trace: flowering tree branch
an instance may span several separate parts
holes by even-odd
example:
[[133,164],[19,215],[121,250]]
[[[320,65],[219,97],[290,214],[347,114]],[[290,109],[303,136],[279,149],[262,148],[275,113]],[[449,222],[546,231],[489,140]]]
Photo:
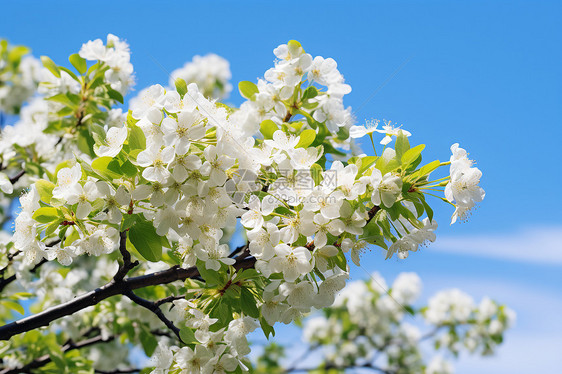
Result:
[[127,235],[125,231],[121,231],[120,234],[119,249],[123,259],[123,264],[121,264],[117,272],[114,277],[115,280],[118,281],[122,280],[130,270],[139,265],[139,261],[137,260],[133,262],[131,260],[131,256],[126,247],[127,243]]
[[[0,340],[7,340],[15,335],[41,327],[48,326],[51,322],[61,318],[75,313],[90,306],[96,305],[101,301],[113,296],[120,295],[124,295],[134,290],[150,286],[166,284],[179,280],[191,279],[201,276],[196,266],[186,269],[176,266],[165,270],[140,276],[118,280],[115,279],[103,286],[73,299],[67,302],[50,308],[44,311],[0,327]],[[237,269],[245,269],[252,268],[256,260],[252,257],[248,257],[237,261],[234,266]]]
[[13,184],[14,184],[27,172],[24,170],[22,170],[17,173],[17,174],[12,177],[9,178],[10,182]]
[[[354,115],[342,98],[351,91],[333,59],[310,55],[296,40],[275,48],[275,63],[258,82],[242,81],[238,87],[245,100],[238,108],[219,102],[231,89],[228,62],[216,55],[201,57],[173,73],[168,87],[154,85],[140,92],[127,111],[117,107],[134,81],[128,44],[110,33],[106,40],[90,41],[68,59],[72,67],[57,64],[47,57],[22,61],[29,49],[0,42],[0,72],[11,103],[0,100],[0,111],[22,116],[2,137],[0,189],[7,198],[19,197],[21,209],[15,220],[15,232],[9,243],[0,242],[0,290],[17,279],[31,291],[3,295],[0,304],[20,313],[25,311],[19,300],[38,295],[37,305],[56,305],[35,315],[10,323],[11,313],[1,313],[0,340],[10,340],[3,352],[7,364],[24,360],[25,354],[35,349],[27,342],[37,340],[37,329],[68,315],[88,309],[71,320],[79,329],[57,327],[44,338],[70,342],[76,330],[101,329],[108,320],[124,328],[121,336],[155,356],[156,372],[239,372],[250,350],[246,335],[260,326],[266,336],[273,334],[276,322],[291,323],[312,310],[331,307],[349,278],[349,257],[357,266],[367,247],[373,244],[402,259],[428,241],[434,241],[437,226],[428,198],[439,190],[456,209],[452,219],[464,219],[485,194],[478,185],[481,173],[458,144],[452,145],[450,161],[422,163],[423,144],[410,146],[410,132],[386,123],[381,130],[376,121],[353,127]],[[179,347],[170,350],[164,338],[159,343],[148,327],[154,314],[167,326],[166,336],[181,336]],[[237,231],[249,239],[246,244],[232,250],[228,238]],[[374,155],[361,151],[356,139],[369,135]],[[437,168],[450,164],[449,175],[435,180],[430,174]],[[42,268],[40,280],[25,273],[47,261],[58,261]],[[76,357],[67,354],[56,366],[72,368]],[[25,172],[34,183],[21,195],[21,178]],[[324,367],[338,369],[342,361],[326,358]],[[381,152],[378,156],[373,134],[380,134]],[[84,294],[87,284],[105,284]],[[151,273],[152,264],[171,268]],[[128,314],[131,302],[143,306]],[[26,110],[20,107],[31,96],[33,101]],[[173,303],[165,316],[161,305]],[[149,287],[183,281],[166,287]],[[129,368],[111,374],[137,371]],[[352,364],[364,365],[366,358]]]
[[[95,344],[111,342],[115,339],[115,336],[111,336],[103,339],[102,335],[98,335],[93,337],[77,342],[70,341],[61,347],[61,351],[64,353],[73,350],[84,348]],[[8,374],[29,373],[33,370],[41,367],[51,362],[51,355],[47,354],[42,356],[19,368],[7,368],[1,371],[0,370],[0,374]]]
[[180,329],[174,325],[172,321],[171,321],[164,315],[157,302],[153,302],[140,297],[132,291],[128,291],[123,294],[135,303],[149,310],[155,314],[177,337],[181,341],[180,333]]

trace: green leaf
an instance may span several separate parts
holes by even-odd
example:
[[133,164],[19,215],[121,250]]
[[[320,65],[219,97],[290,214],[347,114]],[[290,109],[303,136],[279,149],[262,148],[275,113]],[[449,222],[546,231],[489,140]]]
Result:
[[275,331],[273,327],[267,323],[267,322],[263,317],[259,319],[261,328],[266,338],[269,339],[270,334],[273,338],[275,335]]
[[219,285],[219,284],[224,283],[221,279],[220,275],[218,272],[211,269],[207,269],[205,263],[205,262],[198,260],[196,265],[199,272],[201,276],[205,281],[207,285],[207,287]]
[[242,312],[248,316],[255,318],[258,318],[260,314],[256,304],[257,303],[252,293],[246,288],[241,288],[240,299],[240,305]]
[[300,147],[305,148],[306,148],[311,145],[314,141],[316,137],[316,131],[312,129],[306,129],[308,130],[304,130],[300,135],[300,138],[298,144],[297,142],[296,148]]
[[142,256],[147,260],[153,262],[159,261],[162,257],[162,245],[160,237],[157,233],[152,223],[145,220],[138,220],[129,230],[129,239],[141,256]]
[[417,146],[408,150],[402,155],[401,160],[403,167],[406,167],[412,163],[418,158],[425,147],[424,143]]
[[139,215],[137,214],[126,214],[121,226],[121,231],[127,230],[128,229],[134,225],[139,219]]
[[4,300],[0,301],[4,306],[12,310],[14,310],[18,312],[23,315],[24,313],[25,315],[25,311],[23,307],[23,306],[16,302],[9,300]]
[[57,66],[49,57],[45,56],[41,56],[40,58],[42,62],[44,67],[48,69],[55,77],[60,78],[61,74],[59,69]]
[[24,299],[28,299],[34,296],[34,294],[27,292],[19,292],[12,294],[10,297],[14,299],[20,300]]
[[57,209],[52,207],[41,207],[35,211],[32,217],[32,218],[38,222],[43,223],[47,223],[51,222],[55,220],[59,217]]
[[73,229],[69,236],[68,234],[64,242],[64,247],[68,246],[72,245],[75,241],[80,239],[80,235],[78,231],[75,229]]
[[105,157],[100,157],[94,160],[91,165],[93,169],[97,171],[102,175],[110,179],[117,179],[122,177],[121,173],[119,169],[119,164],[117,160],[113,158],[108,156],[103,156]]
[[70,108],[74,109],[78,108],[79,103],[77,103],[70,98],[70,97],[66,94],[61,93],[47,98],[45,99],[47,100],[60,103]]
[[186,326],[185,326],[180,329],[180,337],[183,343],[188,344],[199,344],[199,341],[195,338],[194,331],[190,328]]
[[124,99],[122,94],[119,92],[113,89],[109,88],[107,92],[108,92],[109,97],[115,101],[116,101],[122,104],[124,103]]
[[407,137],[402,130],[399,130],[398,137],[397,135],[395,146],[396,156],[398,160],[401,160],[403,154],[410,149],[410,145]]
[[146,138],[141,128],[135,125],[131,125],[130,128],[128,143],[130,148],[130,150],[141,149],[143,150],[146,149]]
[[245,98],[250,100],[254,100],[254,95],[259,92],[258,88],[257,87],[253,82],[247,81],[241,81],[238,86],[241,95]]
[[185,81],[181,78],[178,78],[174,81],[177,92],[179,93],[181,98],[187,93],[187,85]]
[[302,99],[305,100],[313,98],[317,96],[318,95],[318,91],[315,86],[311,86],[307,88],[303,93]]
[[433,221],[433,211],[431,207],[429,205],[425,200],[426,199],[421,199],[421,201],[425,209],[426,213],[428,217],[431,222]]
[[67,68],[62,66],[57,67],[62,71],[64,71],[68,73],[74,80],[80,83],[80,79],[78,78],[74,72]]
[[8,60],[11,62],[19,63],[21,61],[21,57],[22,57],[30,52],[30,49],[24,46],[16,46],[12,48],[11,49],[8,54]]
[[154,352],[158,344],[158,342],[154,335],[149,331],[148,332],[146,328],[143,328],[140,333],[139,336],[142,346],[144,351],[147,356],[151,356]]
[[359,168],[358,175],[362,175],[365,170],[366,170],[371,166],[377,161],[378,157],[374,156],[366,156],[362,158],[361,159],[361,167]]
[[332,257],[336,264],[340,269],[344,271],[348,271],[347,266],[347,261],[345,256],[341,249],[340,250],[337,256]]
[[137,175],[138,171],[138,170],[135,165],[134,165],[128,160],[120,166],[121,171],[128,177],[133,177]]
[[439,167],[440,163],[440,162],[438,159],[427,164],[420,168],[418,172],[420,176],[424,176],[429,174]]
[[323,175],[322,174],[323,170],[321,166],[318,164],[316,163],[312,165],[310,169],[312,178],[313,178],[316,187],[318,185],[322,182],[323,179]]
[[273,133],[278,130],[279,130],[277,125],[271,120],[265,120],[261,122],[260,127],[260,131],[263,135],[265,139],[272,139]]
[[87,64],[86,60],[77,54],[71,54],[69,58],[70,63],[74,66],[79,73],[82,74],[86,73],[87,69]]
[[43,179],[39,179],[35,184],[35,186],[38,192],[41,201],[42,201],[48,204],[50,203],[52,196],[52,192],[55,186],[52,182]]

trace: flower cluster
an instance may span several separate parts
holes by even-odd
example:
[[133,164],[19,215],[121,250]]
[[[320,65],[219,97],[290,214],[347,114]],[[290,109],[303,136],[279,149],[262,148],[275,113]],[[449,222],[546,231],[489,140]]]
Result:
[[482,173],[478,168],[472,166],[474,162],[467,157],[468,153],[457,143],[451,146],[452,155],[450,159],[450,180],[445,189],[445,195],[449,203],[455,201],[456,209],[452,217],[452,224],[458,219],[466,220],[471,209],[475,207],[476,203],[480,202],[484,199],[485,193],[479,184]]
[[[265,72],[264,79],[260,79],[256,85],[250,82],[241,82],[241,94],[249,100],[242,104],[239,111],[233,115],[249,133],[256,133],[264,120],[270,120],[279,125],[289,120],[293,115],[300,115],[316,122],[324,124],[327,129],[327,137],[330,133],[334,138],[334,144],[340,143],[348,137],[343,129],[340,133],[341,128],[349,128],[353,122],[350,107],[346,108],[343,103],[343,96],[351,92],[351,87],[344,83],[343,75],[337,70],[337,64],[332,58],[314,57],[304,51],[300,43],[291,40],[288,44],[279,46],[273,51],[278,60],[273,67]],[[306,82],[307,88],[301,89]],[[340,134],[338,142],[336,134]]]
[[[180,347],[176,346],[169,347],[161,341],[153,359],[154,367],[153,374],[162,374],[171,372],[200,373],[205,374],[234,372],[238,370],[248,371],[246,364],[246,355],[250,353],[249,343],[246,336],[260,326],[258,321],[249,317],[243,317],[232,320],[226,328],[209,331],[218,319],[210,318],[204,313],[197,309],[195,305],[186,305],[181,304],[175,306],[180,312],[179,319],[196,330],[193,341],[198,343],[194,348],[187,346]],[[188,338],[184,336],[182,340],[189,344]]]
[[6,40],[0,40],[0,112],[8,114],[18,114],[23,103],[27,101],[35,92],[40,79],[41,66],[39,61],[30,55],[28,47],[20,46],[10,46]]
[[[457,289],[441,291],[429,299],[428,305],[420,308],[414,306],[421,292],[421,281],[415,273],[403,273],[398,276],[388,291],[386,281],[376,272],[370,280],[351,283],[337,297],[333,307],[325,309],[322,316],[311,317],[305,320],[303,330],[304,339],[312,346],[322,348],[322,361],[319,367],[331,367],[338,368],[368,366],[381,368],[385,372],[453,373],[452,365],[442,359],[443,354],[452,353],[456,355],[464,348],[471,352],[485,355],[491,354],[501,341],[506,330],[512,326],[515,316],[512,310],[487,298],[483,299],[479,305],[475,305],[471,297]],[[424,343],[429,340],[433,341],[436,352],[430,362],[426,363]],[[427,325],[428,333],[422,334],[420,318]]]
[[211,53],[203,56],[195,55],[192,60],[188,62],[182,67],[173,71],[169,83],[173,88],[178,77],[188,83],[195,83],[204,96],[211,99],[223,99],[227,97],[232,90],[232,86],[230,82],[231,76],[230,65],[228,61],[220,56]]
[[130,55],[129,46],[125,41],[121,40],[116,36],[112,34],[108,34],[106,44],[100,39],[93,40],[88,42],[83,45],[79,52],[79,56],[88,61],[97,61],[101,64],[107,65],[108,69],[104,73],[105,81],[109,82],[112,89],[117,91],[124,95],[134,82],[133,75],[133,66],[130,62]]
[[[56,65],[46,56],[41,57],[45,67],[37,68],[40,84],[38,89],[42,96],[35,97],[28,105],[22,108],[19,120],[12,126],[6,126],[2,131],[0,139],[0,157],[3,172],[0,176],[3,193],[9,194],[13,193],[13,187],[6,176],[22,170],[33,180],[45,173],[52,175],[57,172],[56,167],[63,161],[72,159],[76,153],[87,159],[94,157],[93,147],[95,140],[105,136],[105,130],[115,126],[121,126],[126,118],[120,109],[113,108],[117,102],[123,102],[123,95],[132,83],[132,66],[129,61],[130,55],[127,44],[110,34],[107,46],[99,39],[84,44],[79,54],[72,55],[70,60],[79,75],[65,67]],[[81,57],[97,61],[88,68],[87,61]],[[23,178],[19,186],[29,184],[29,179]]]
[[[249,352],[246,335],[259,326],[268,337],[277,322],[292,323],[316,308],[341,307],[344,299],[354,314],[368,321],[375,296],[353,301],[350,295],[337,299],[349,276],[348,258],[359,267],[362,255],[374,245],[402,259],[437,237],[433,211],[426,199],[436,190],[453,196],[458,209],[477,199],[472,191],[481,191],[472,175],[472,165],[455,145],[451,162],[421,164],[424,145],[410,146],[410,133],[387,122],[379,132],[376,123],[354,127],[350,108],[344,107],[343,98],[350,90],[333,59],[309,55],[296,40],[273,50],[278,59],[257,83],[242,81],[238,89],[247,100],[237,109],[215,101],[228,89],[226,66],[219,62],[215,71],[203,58],[173,77],[174,89],[155,84],[139,93],[126,114],[115,107],[133,80],[127,44],[110,34],[105,45],[100,39],[88,42],[69,59],[78,74],[42,56],[45,77],[39,89],[45,96],[22,111],[21,121],[5,132],[0,145],[3,165],[12,174],[19,166],[33,184],[20,198],[21,211],[16,218],[9,262],[21,280],[45,263],[53,281],[32,288],[43,294],[45,306],[71,299],[55,285],[68,283],[70,289],[83,290],[78,273],[64,273],[49,260],[74,270],[93,261],[103,263],[116,273],[110,284],[120,284],[128,274],[158,278],[160,270],[173,274],[150,290],[122,291],[127,300],[105,300],[95,305],[95,327],[104,338],[114,333],[104,323],[118,330],[121,317],[135,319],[127,329],[126,340],[141,342],[146,354],[152,355],[157,344],[150,329],[152,320],[133,311],[137,304],[152,312],[176,335],[162,340],[157,356],[155,372],[200,372],[246,370],[244,358]],[[404,314],[394,301],[409,305],[419,292],[419,282],[412,276],[403,276],[393,287],[392,299],[378,292],[375,330],[382,329],[401,338],[413,356],[417,356],[418,333],[412,326],[391,330]],[[375,155],[360,154],[348,158],[355,139],[370,135]],[[430,176],[439,167],[451,164],[451,175],[434,181]],[[9,173],[0,178],[0,187],[7,193],[14,193]],[[242,247],[230,246],[235,233],[248,240]],[[383,149],[378,157],[373,134],[380,134]],[[76,314],[76,326],[82,326],[89,313]],[[359,296],[369,287],[362,283],[354,285]],[[197,74],[204,64],[212,72]],[[201,74],[215,82],[198,82]],[[22,131],[35,132],[31,138],[22,137]],[[162,299],[160,304],[143,298]]]

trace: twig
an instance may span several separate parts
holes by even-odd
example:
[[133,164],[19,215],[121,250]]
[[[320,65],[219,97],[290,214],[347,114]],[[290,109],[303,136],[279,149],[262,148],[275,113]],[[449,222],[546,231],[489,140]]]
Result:
[[[0,374],[8,374],[29,373],[33,369],[41,367],[45,365],[51,361],[51,357],[48,353],[34,360],[20,368],[12,368],[14,369],[7,368],[1,371],[0,370]],[[61,347],[61,351],[64,353],[75,349],[79,349],[99,343],[104,343],[109,342],[115,339],[113,335],[104,340],[100,334],[96,336],[79,342],[78,343],[70,342]]]
[[9,179],[11,183],[11,184],[15,184],[26,172],[25,170],[21,170],[14,176],[10,178]]
[[123,258],[123,264],[119,268],[117,272],[114,277],[114,280],[118,281],[123,280],[129,271],[138,265],[139,265],[139,261],[131,262],[131,256],[126,247],[127,239],[127,235],[125,230],[120,233],[120,240],[119,249]]
[[181,341],[180,333],[180,329],[174,325],[172,321],[167,318],[163,313],[159,306],[154,302],[145,299],[140,297],[133,292],[130,291],[123,294],[135,303],[153,312],[169,329],[173,331],[180,341]]
[[329,373],[335,370],[339,370],[344,371],[348,369],[366,369],[385,374],[393,374],[393,372],[386,370],[371,363],[368,363],[361,365],[339,366],[327,363],[324,367],[310,368],[296,368],[284,371],[285,373],[294,372],[314,372],[318,373],[324,371],[322,372]]
[[166,303],[175,301],[176,300],[184,299],[187,296],[184,294],[180,295],[172,295],[158,300],[153,302],[157,305],[155,306],[160,306]]

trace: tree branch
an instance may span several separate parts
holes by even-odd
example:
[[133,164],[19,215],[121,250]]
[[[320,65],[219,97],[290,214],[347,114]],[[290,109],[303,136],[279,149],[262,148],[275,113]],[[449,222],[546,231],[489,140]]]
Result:
[[97,374],[123,374],[136,373],[141,371],[141,369],[131,368],[129,369],[117,369],[109,371],[101,370],[97,369],[96,368],[94,372]]
[[182,341],[180,334],[180,329],[174,325],[172,321],[171,321],[165,316],[157,303],[147,300],[136,295],[133,291],[130,291],[123,294],[135,303],[153,312],[169,329],[173,331],[180,341]]
[[[0,370],[0,374],[9,374],[28,373],[32,370],[43,366],[51,362],[51,358],[49,354],[46,354],[34,360],[20,368],[15,368],[11,369],[7,368],[1,371]],[[67,352],[71,350],[84,348],[98,343],[103,343],[110,342],[116,338],[112,336],[104,340],[100,334],[96,336],[76,343],[72,342],[72,341],[64,345],[61,349],[63,353]]]
[[[184,280],[190,278],[195,278],[200,276],[199,272],[195,266],[188,269],[184,269],[174,265],[174,267],[158,272],[147,274],[140,276],[118,280],[114,280],[101,287],[79,296],[65,303],[50,308],[42,312],[36,314],[5,325],[0,327],[0,340],[7,340],[15,335],[44,326],[48,326],[51,322],[56,320],[65,316],[71,315],[90,306],[96,305],[103,300],[113,296],[125,294],[127,292],[146,287],[151,286],[166,284],[179,280]],[[253,268],[257,259],[251,257],[247,257],[236,262],[234,266],[237,270],[244,269]]]
[[10,178],[9,179],[11,183],[11,184],[15,184],[26,172],[25,170],[21,170],[14,176]]
[[361,365],[339,366],[333,364],[328,363],[324,367],[308,368],[292,368],[284,371],[285,373],[294,372],[317,372],[323,371],[327,374],[333,370],[340,370],[344,371],[348,369],[367,369],[372,371],[381,373],[386,374],[393,374],[393,372],[374,365],[370,363],[368,363]]
[[155,306],[160,306],[166,303],[175,301],[176,300],[184,299],[186,295],[184,294],[182,295],[172,295],[155,301],[153,302],[157,305]]
[[139,261],[131,262],[131,256],[126,247],[127,237],[126,231],[122,231],[120,234],[120,242],[119,249],[123,258],[123,264],[119,268],[117,272],[113,278],[117,281],[123,280],[124,278],[130,270],[139,265]]
[[[17,279],[16,275],[14,274],[9,277],[4,279],[0,279],[0,292],[2,292],[5,287]],[[36,273],[40,266],[47,262],[47,259],[43,258],[40,262],[35,265],[30,271],[32,273]]]

